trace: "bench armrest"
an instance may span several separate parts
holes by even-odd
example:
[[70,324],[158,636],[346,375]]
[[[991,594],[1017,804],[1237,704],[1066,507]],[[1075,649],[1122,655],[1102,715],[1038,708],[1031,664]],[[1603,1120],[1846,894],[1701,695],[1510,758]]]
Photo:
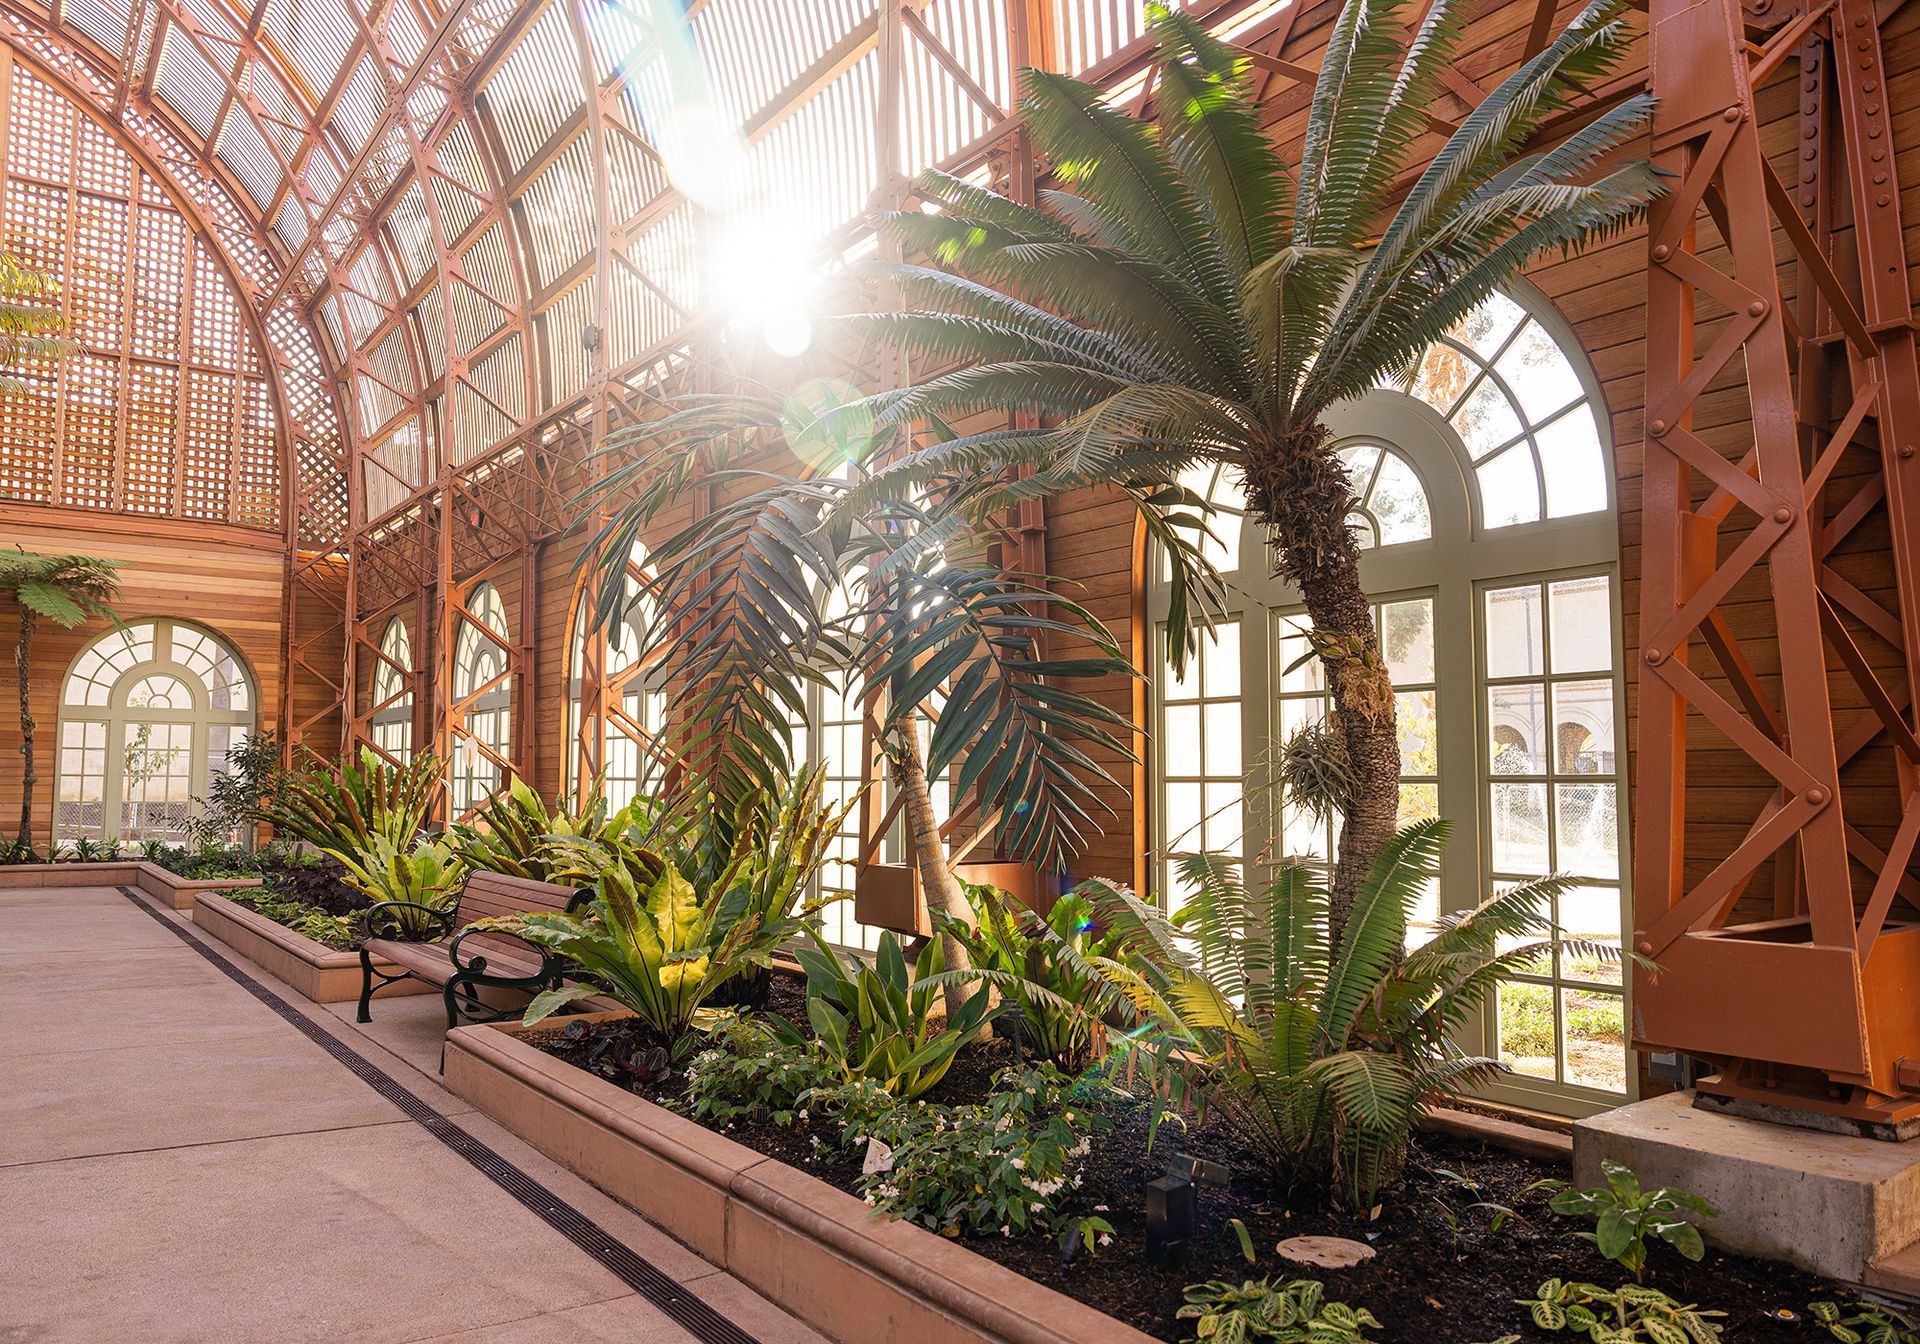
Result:
[[540,959],[542,968],[540,978],[546,979],[559,959],[547,948],[500,928],[478,928],[468,927],[455,936],[448,947],[448,955],[456,971],[486,974],[486,957],[484,951],[466,961],[461,958],[461,945],[470,935],[484,933],[497,937],[513,938],[531,949]]
[[450,930],[456,911],[452,909],[442,909],[414,902],[400,901],[387,901],[375,904],[364,913],[364,923],[369,937],[378,936],[376,920],[384,914],[404,931],[402,912],[412,912],[424,917],[429,931],[443,934]]

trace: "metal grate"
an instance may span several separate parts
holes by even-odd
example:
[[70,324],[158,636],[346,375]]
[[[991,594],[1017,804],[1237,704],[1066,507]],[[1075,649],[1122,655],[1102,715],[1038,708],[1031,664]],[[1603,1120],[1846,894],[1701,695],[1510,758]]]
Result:
[[213,950],[127,887],[117,888],[123,896],[348,1069],[362,1081],[685,1330],[707,1344],[758,1344],[756,1338],[683,1287],[653,1264],[511,1162],[443,1116],[399,1082],[234,963]]

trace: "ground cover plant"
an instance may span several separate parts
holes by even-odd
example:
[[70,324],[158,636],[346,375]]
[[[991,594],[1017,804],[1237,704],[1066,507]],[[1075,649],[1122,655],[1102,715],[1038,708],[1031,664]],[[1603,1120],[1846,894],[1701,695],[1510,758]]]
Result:
[[[1085,1075],[1043,1088],[1039,1108],[1075,1113],[1066,1149],[1085,1148],[1038,1182],[1049,1189],[1024,1234],[1004,1223],[941,1216],[983,1199],[981,1169],[968,1162],[942,1183],[942,1163],[918,1161],[914,1142],[926,1131],[945,1143],[987,1142],[1008,1132],[961,1121],[954,1117],[981,1113],[1026,1069],[1008,1038],[975,1040],[958,1052],[939,1083],[905,1104],[868,1082],[850,1088],[799,1027],[781,1044],[770,1021],[805,1022],[806,986],[801,976],[776,974],[768,1011],[730,1019],[678,1068],[636,1076],[615,1064],[594,1068],[596,1044],[618,1024],[535,1031],[534,1043],[854,1195],[891,1208],[975,1251],[1163,1340],[1193,1340],[1197,1322],[1176,1318],[1190,1288],[1210,1282],[1287,1281],[1299,1275],[1272,1252],[1278,1240],[1309,1232],[1361,1239],[1379,1253],[1368,1265],[1321,1275],[1326,1298],[1369,1312],[1382,1323],[1367,1339],[1457,1344],[1572,1339],[1534,1326],[1528,1303],[1547,1277],[1611,1293],[1636,1287],[1592,1242],[1573,1235],[1589,1223],[1556,1214],[1549,1204],[1566,1168],[1464,1140],[1417,1133],[1408,1144],[1404,1174],[1374,1209],[1350,1210],[1297,1200],[1271,1180],[1261,1156],[1217,1116],[1164,1119],[1151,1146],[1146,1135],[1157,1108],[1149,1096]],[[1708,1250],[1699,1263],[1659,1245],[1652,1250],[1654,1282],[1676,1303],[1714,1312],[1725,1344],[1818,1344],[1827,1337],[1804,1306],[1831,1293],[1792,1269]],[[1149,1249],[1145,1184],[1166,1174],[1179,1157],[1218,1163],[1232,1173],[1226,1186],[1201,1192],[1199,1228],[1190,1242],[1163,1256]],[[870,1137],[888,1138],[874,1117],[918,1113],[887,1171],[870,1170]],[[1025,1178],[1007,1151],[990,1187],[1014,1194]],[[912,1194],[881,1191],[894,1171],[911,1182]],[[1248,1264],[1236,1220],[1256,1258]]]
[[360,936],[360,923],[357,915],[336,914],[320,907],[287,895],[276,886],[263,886],[259,888],[232,890],[221,894],[227,898],[332,949],[346,950],[356,946]]

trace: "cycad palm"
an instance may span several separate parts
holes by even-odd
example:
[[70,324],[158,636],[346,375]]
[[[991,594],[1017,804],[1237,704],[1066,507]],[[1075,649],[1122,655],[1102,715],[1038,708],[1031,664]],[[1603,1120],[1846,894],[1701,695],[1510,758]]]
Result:
[[1162,42],[1152,123],[1110,107],[1094,87],[1057,74],[1028,73],[1024,116],[1059,185],[1032,207],[939,173],[922,178],[921,192],[941,209],[893,215],[886,228],[903,252],[933,264],[876,264],[907,307],[854,319],[859,328],[946,372],[872,401],[881,428],[1008,410],[1046,420],[1048,429],[997,429],[922,447],[875,474],[861,492],[868,502],[941,481],[972,481],[969,505],[982,512],[1015,498],[1116,481],[1132,494],[1171,561],[1170,646],[1181,664],[1219,588],[1196,543],[1205,507],[1173,483],[1185,468],[1218,463],[1245,485],[1250,518],[1266,528],[1278,569],[1302,593],[1355,774],[1332,891],[1336,928],[1395,824],[1398,764],[1393,699],[1346,518],[1357,502],[1323,417],[1331,407],[1408,372],[1427,348],[1501,284],[1547,253],[1576,249],[1630,223],[1660,190],[1654,170],[1637,161],[1588,181],[1604,158],[1644,131],[1651,100],[1636,96],[1602,112],[1551,150],[1529,152],[1529,138],[1615,62],[1625,41],[1618,0],[1593,4],[1560,37],[1483,99],[1416,177],[1410,165],[1463,28],[1464,0],[1436,0],[1411,34],[1396,21],[1405,0],[1351,0],[1333,27],[1293,175],[1262,134],[1243,59],[1188,16],[1156,10],[1153,25]]
[[[1351,1207],[1365,1208],[1399,1169],[1407,1138],[1425,1105],[1457,1095],[1497,1070],[1495,1061],[1462,1053],[1451,1039],[1486,1003],[1500,980],[1550,957],[1551,899],[1571,883],[1552,877],[1510,890],[1467,913],[1444,918],[1432,940],[1402,956],[1403,929],[1427,885],[1437,874],[1448,823],[1433,820],[1404,828],[1393,837],[1360,882],[1344,935],[1335,943],[1329,924],[1328,894],[1315,866],[1300,860],[1279,864],[1264,885],[1249,886],[1237,861],[1202,855],[1182,860],[1182,874],[1196,894],[1172,924],[1137,898],[1109,884],[1087,883],[1081,890],[1122,949],[1093,964],[1130,1002],[1144,1023],[1126,1047],[1171,1100],[1211,1106],[1265,1157],[1283,1186],[1319,1187]],[[1566,945],[1576,955],[1617,956],[1615,949],[1582,943]]]

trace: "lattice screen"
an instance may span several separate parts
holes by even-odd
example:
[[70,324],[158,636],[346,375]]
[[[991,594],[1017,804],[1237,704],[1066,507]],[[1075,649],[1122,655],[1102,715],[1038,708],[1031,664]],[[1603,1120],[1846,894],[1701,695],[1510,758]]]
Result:
[[276,423],[259,352],[242,319],[241,301],[206,245],[126,152],[52,88],[16,65],[4,124],[6,166],[0,223],[8,249],[57,278],[75,352],[52,373],[30,376],[26,392],[0,400],[0,495],[35,502],[224,522],[278,531],[282,523]]

